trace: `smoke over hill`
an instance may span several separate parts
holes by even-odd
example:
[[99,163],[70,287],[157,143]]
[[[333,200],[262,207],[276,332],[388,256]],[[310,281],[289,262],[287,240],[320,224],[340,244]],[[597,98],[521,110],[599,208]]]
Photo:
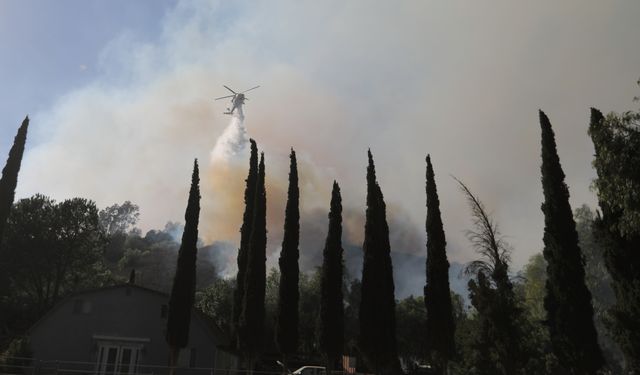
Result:
[[[200,234],[209,245],[204,253],[211,257],[221,277],[234,277],[237,271],[236,259],[241,218],[244,211],[244,191],[249,159],[249,134],[245,126],[244,117],[240,114],[231,117],[228,125],[217,140],[211,152],[204,185],[203,203],[206,209],[202,212]],[[301,207],[300,269],[304,272],[312,271],[322,264],[322,254],[328,223],[328,189],[331,179],[318,173],[318,168],[307,158],[299,163],[301,196]],[[389,205],[388,212],[397,297],[421,294],[425,281],[425,245],[421,229],[414,225],[408,215],[397,206]],[[275,179],[269,171],[274,170],[280,171],[288,169],[288,159],[266,156],[266,177],[268,228],[268,267],[276,267],[281,244],[287,181]],[[344,228],[345,262],[349,277],[361,277],[364,211],[355,205],[345,201],[344,216]],[[460,264],[452,266],[452,275],[456,280]],[[464,282],[458,292],[466,293]],[[260,149],[260,141],[256,140]]]

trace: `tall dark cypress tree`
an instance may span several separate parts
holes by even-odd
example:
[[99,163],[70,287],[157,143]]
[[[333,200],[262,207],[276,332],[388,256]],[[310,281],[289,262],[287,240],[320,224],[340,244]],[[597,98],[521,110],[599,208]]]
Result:
[[338,183],[334,180],[329,215],[329,226],[323,254],[323,261],[321,279],[320,324],[320,332],[319,337],[320,351],[325,355],[327,373],[333,370],[336,359],[343,353],[344,341],[344,312],[342,287],[343,271],[343,251],[341,239],[342,235],[342,209],[340,189]]
[[9,216],[14,199],[18,176],[19,171],[24,150],[29,122],[28,115],[23,121],[16,135],[5,166],[2,171],[2,176],[0,179],[0,241],[2,241],[6,221]]
[[243,216],[243,222],[241,228],[241,238],[237,258],[237,262],[238,270],[236,278],[236,286],[234,293],[232,323],[233,336],[236,340],[235,345],[238,346],[237,337],[241,312],[245,289],[244,285],[246,272],[247,257],[254,216],[254,210],[258,172],[258,155],[256,142],[252,139],[250,139],[251,148],[250,155],[249,171],[246,180],[246,186],[244,194],[245,210]]
[[251,372],[263,345],[265,310],[266,262],[266,206],[265,173],[264,155],[262,152],[258,169],[252,229],[248,249],[245,280],[245,289],[240,318],[239,339],[240,349],[247,362],[249,371]]
[[627,112],[620,115],[612,113],[605,118],[599,110],[592,108],[589,134],[594,144],[595,152],[594,166],[597,172],[597,178],[594,182],[601,212],[596,219],[594,225],[594,236],[603,249],[603,256],[606,267],[611,276],[616,302],[609,311],[610,321],[609,330],[625,356],[625,370],[631,374],[640,374],[640,224],[640,198],[637,193],[640,189],[640,153],[640,129],[636,126],[640,117],[640,112]]
[[555,354],[563,367],[572,374],[594,374],[603,366],[604,362],[593,321],[593,308],[591,302],[591,295],[585,284],[585,274],[582,254],[578,244],[578,236],[569,201],[569,190],[564,180],[565,176],[558,157],[554,134],[549,119],[541,110],[539,114],[542,133],[542,164],[541,168],[544,197],[542,208],[545,218],[543,254],[547,262],[546,295],[544,301],[552,346]]
[[427,240],[426,285],[424,289],[424,299],[427,312],[426,328],[427,342],[427,353],[435,361],[438,373],[446,373],[447,363],[454,353],[454,325],[449,282],[449,264],[446,252],[446,240],[439,205],[439,201],[432,164],[429,155],[427,155],[426,186],[427,211],[426,224]]
[[195,159],[188,202],[185,214],[185,225],[179,250],[176,271],[173,282],[169,304],[169,311],[167,321],[166,340],[170,347],[170,367],[174,368],[177,362],[180,349],[186,347],[188,342],[191,313],[195,298],[196,266],[198,231],[198,227],[200,207],[199,176],[198,163]]
[[292,148],[290,156],[290,170],[289,177],[288,198],[285,213],[284,233],[281,252],[279,260],[280,274],[279,293],[276,334],[276,343],[283,358],[283,362],[286,368],[288,364],[287,359],[297,351],[298,341],[298,312],[299,290],[299,267],[298,263],[299,255],[299,194],[297,164],[295,152]]
[[381,190],[376,180],[375,167],[370,150],[368,156],[369,163],[367,170],[367,204],[365,228],[365,236],[363,246],[364,257],[362,274],[361,303],[359,313],[360,331],[359,346],[365,360],[371,369],[377,374],[387,374],[398,373],[400,370],[397,352],[393,271],[390,253],[389,231],[386,219],[386,207]]

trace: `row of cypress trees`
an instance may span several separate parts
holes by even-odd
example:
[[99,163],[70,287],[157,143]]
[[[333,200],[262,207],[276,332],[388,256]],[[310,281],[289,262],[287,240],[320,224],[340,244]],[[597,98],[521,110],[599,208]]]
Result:
[[[369,365],[378,372],[398,373],[399,369],[395,338],[395,305],[392,269],[384,200],[376,179],[372,155],[369,151],[369,165],[367,169],[367,219],[364,244],[365,262],[363,269],[363,296],[360,311],[361,330],[360,349]],[[264,183],[264,154],[258,162],[256,141],[251,140],[251,154],[245,192],[245,209],[241,231],[241,240],[237,260],[238,264],[237,285],[234,293],[233,322],[235,344],[248,370],[252,371],[261,348],[264,334],[264,293],[265,289],[266,203]],[[342,207],[339,184],[334,181],[332,191],[329,216],[329,227],[323,253],[320,308],[319,345],[328,369],[333,370],[337,359],[342,355],[344,344],[344,313],[342,289],[343,278]],[[278,307],[276,319],[276,342],[286,369],[289,358],[296,354],[298,341],[299,259],[299,194],[296,152],[291,149],[288,197],[285,212],[284,236],[279,262],[281,274]]]
[[[552,350],[564,372],[570,374],[595,374],[605,365],[594,325],[591,295],[585,284],[584,262],[569,201],[569,192],[557,152],[554,133],[548,117],[540,110],[543,203],[541,207],[545,217],[543,254],[547,262],[546,294],[544,304]],[[394,284],[385,201],[377,180],[372,154],[368,151],[367,198],[361,295],[359,350],[371,370],[378,374],[395,374],[401,372],[396,349]],[[470,282],[471,300],[481,316],[475,369],[479,373],[517,374],[525,371],[527,359],[521,315],[508,272],[508,264],[492,221],[486,216],[481,202],[459,181],[488,237],[480,239],[489,257],[494,258],[489,268],[478,268],[477,279]],[[625,209],[610,203],[615,186],[607,185],[620,170],[613,163],[623,161],[611,157],[611,138],[621,133],[602,124],[607,121],[598,110],[592,110],[590,133],[596,147],[597,185],[602,214],[596,222],[602,240],[606,246],[605,259],[613,279],[618,302],[614,309],[613,319],[618,331],[618,339],[627,359],[627,369],[638,369],[638,320],[633,318],[638,317],[638,232],[624,229]],[[237,288],[234,294],[233,325],[237,347],[249,371],[253,370],[263,344],[266,246],[266,202],[264,153],[258,158],[256,142],[251,140],[250,166],[245,188],[245,205],[238,258]],[[455,352],[454,323],[449,284],[445,237],[431,158],[427,155],[426,182],[427,212],[426,223],[427,241],[426,284],[424,291],[426,312],[426,352],[438,374],[446,374]],[[344,337],[342,282],[342,205],[339,185],[334,180],[329,215],[329,228],[323,252],[321,287],[319,345],[324,354],[327,368],[332,370],[337,358],[343,353]],[[291,150],[288,194],[283,242],[279,262],[281,273],[277,319],[276,342],[286,368],[289,359],[296,354],[298,340],[299,222],[300,217],[297,163],[295,151]],[[199,206],[198,171],[196,161],[186,216],[186,223],[171,300],[167,339],[173,348],[186,345],[183,334],[172,328],[172,314],[180,320],[188,320],[187,315],[180,315],[180,305],[193,306],[194,275],[180,274],[180,263],[188,263],[194,270]],[[186,295],[181,294],[178,284],[185,284]]]
[[[368,151],[366,216],[363,249],[364,254],[359,319],[360,331],[359,350],[370,370],[380,374],[397,374],[401,371],[397,353],[395,322],[395,297],[386,208],[382,191],[377,181],[373,155]],[[234,295],[233,321],[237,347],[251,372],[259,351],[263,334],[264,307],[264,242],[255,243],[253,232],[265,233],[264,190],[264,158],[257,164],[257,149],[255,141],[251,140],[251,154],[245,192],[245,205],[238,258],[237,286]],[[427,268],[428,282],[425,290],[429,320],[427,334],[430,338],[432,358],[444,370],[454,351],[453,334],[454,329],[448,277],[448,262],[445,250],[446,246],[433,170],[428,156],[427,161],[427,224],[428,246]],[[342,205],[339,185],[334,180],[329,213],[329,227],[323,253],[321,280],[320,321],[318,339],[328,369],[334,369],[336,361],[344,351],[343,269],[342,224]],[[281,274],[276,325],[276,342],[286,369],[289,358],[296,354],[298,338],[299,220],[299,193],[296,154],[292,149],[290,156],[289,183],[282,248],[279,260]],[[243,331],[243,318],[249,310],[257,313],[251,331]],[[262,262],[257,274],[251,267],[259,268],[250,260],[254,253]],[[247,298],[248,293],[260,294],[260,298],[252,301]],[[249,280],[261,279],[262,285],[249,286]],[[252,340],[252,346],[247,345],[248,340]]]

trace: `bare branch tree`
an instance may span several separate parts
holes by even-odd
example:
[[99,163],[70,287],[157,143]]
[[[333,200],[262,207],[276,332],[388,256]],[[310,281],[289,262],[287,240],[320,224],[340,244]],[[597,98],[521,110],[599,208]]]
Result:
[[454,176],[451,176],[459,185],[466,198],[471,209],[473,225],[473,229],[467,230],[466,235],[469,240],[476,251],[481,255],[481,259],[471,262],[466,266],[464,271],[466,275],[476,275],[481,271],[488,275],[495,275],[499,273],[507,274],[508,265],[510,261],[511,247],[505,240],[503,235],[500,232],[497,224],[491,216],[482,202],[470,190],[463,182]]

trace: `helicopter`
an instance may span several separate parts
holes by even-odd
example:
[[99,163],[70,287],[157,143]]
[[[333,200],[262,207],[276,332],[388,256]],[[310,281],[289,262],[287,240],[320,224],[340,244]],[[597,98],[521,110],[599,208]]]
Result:
[[229,95],[221,97],[216,98],[213,100],[218,100],[227,98],[231,98],[231,108],[227,108],[227,111],[223,114],[233,115],[234,110],[238,109],[238,111],[241,111],[241,107],[244,103],[245,100],[248,100],[245,95],[246,92],[256,89],[260,87],[259,85],[246,90],[241,92],[237,92],[225,85],[223,85],[226,89],[233,93],[233,95]]

